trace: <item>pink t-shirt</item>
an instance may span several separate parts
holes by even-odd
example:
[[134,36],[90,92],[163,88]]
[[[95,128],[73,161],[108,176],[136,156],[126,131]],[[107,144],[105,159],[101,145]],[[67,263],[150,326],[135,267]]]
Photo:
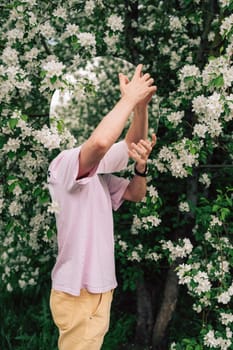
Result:
[[73,149],[62,151],[51,163],[49,167],[49,176],[48,181],[50,193],[53,201],[58,202],[59,212],[56,216],[58,247],[58,254],[56,262],[52,272],[52,288],[69,293],[73,295],[80,295],[80,289],[84,288],[93,293],[99,293],[109,291],[117,286],[115,272],[114,249],[113,222],[112,209],[117,210],[123,201],[122,197],[128,185],[129,181],[111,174],[111,173],[122,170],[128,164],[128,149],[125,141],[120,141],[112,146],[96,168],[87,177],[76,180],[79,164],[79,153],[82,146]]

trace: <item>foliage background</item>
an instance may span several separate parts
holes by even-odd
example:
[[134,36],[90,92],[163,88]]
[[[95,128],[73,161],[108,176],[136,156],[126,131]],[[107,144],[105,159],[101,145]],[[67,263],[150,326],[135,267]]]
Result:
[[[0,262],[1,277],[1,309],[2,321],[0,343],[1,349],[56,349],[57,332],[52,322],[48,305],[51,272],[56,252],[54,214],[57,210],[56,203],[51,204],[46,185],[47,169],[50,161],[62,148],[71,147],[85,139],[99,120],[112,106],[119,96],[117,78],[117,65],[109,64],[98,85],[94,79],[88,80],[78,76],[75,84],[69,80],[69,73],[77,71],[77,67],[84,67],[89,60],[98,56],[121,58],[135,65],[141,63],[155,78],[159,90],[150,108],[150,127],[156,129],[159,115],[158,143],[149,163],[148,196],[142,203],[131,206],[125,204],[116,215],[116,253],[119,287],[116,292],[113,307],[111,329],[105,340],[104,349],[198,349],[232,349],[232,297],[233,293],[232,272],[232,204],[233,96],[232,92],[233,70],[232,63],[233,41],[233,4],[232,0],[128,1],[42,1],[5,1],[1,2],[0,61],[0,79],[1,119],[0,152],[1,173],[0,188],[1,232]],[[66,128],[66,119],[49,118],[49,110],[52,94],[57,89],[73,91],[74,99],[69,115],[69,123],[75,122],[72,134]],[[131,166],[124,175],[131,176]]]

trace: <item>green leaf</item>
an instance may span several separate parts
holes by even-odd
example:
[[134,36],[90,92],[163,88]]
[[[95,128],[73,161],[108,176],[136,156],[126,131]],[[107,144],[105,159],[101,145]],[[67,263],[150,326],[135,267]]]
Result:
[[43,70],[40,72],[40,77],[43,78],[45,78],[46,74],[46,72],[47,71]]
[[216,205],[213,205],[212,211],[215,212],[216,212],[220,209],[219,205],[215,204]]
[[195,346],[195,350],[202,350],[202,346],[198,344]]
[[223,75],[218,76],[217,78],[215,78],[212,80],[210,85],[213,86],[218,87],[222,87],[224,84],[224,80]]
[[50,81],[53,85],[57,80],[57,76],[54,76],[50,78]]
[[195,78],[191,76],[189,77],[185,77],[184,80],[185,83],[191,81],[195,80],[193,79]]
[[226,217],[230,215],[231,211],[227,208],[222,208],[220,212],[220,219],[224,221],[226,218]]
[[21,119],[25,121],[25,123],[28,119],[28,116],[24,114],[22,116],[21,114]]
[[8,120],[10,121],[8,122],[11,129],[13,130],[16,126],[18,123],[18,119],[16,118],[12,118]]
[[41,188],[37,188],[33,191],[33,195],[37,197],[38,196],[41,194]]
[[59,120],[57,123],[57,129],[61,134],[63,132],[65,125],[64,126],[64,121],[63,120]]
[[13,191],[18,184],[17,180],[16,182],[13,183],[8,186],[9,192],[13,192]]
[[39,203],[42,204],[48,203],[50,201],[50,197],[49,196],[44,194],[45,195],[42,195],[39,199]]
[[47,234],[48,239],[51,239],[53,237],[54,233],[51,229],[49,229],[46,234]]

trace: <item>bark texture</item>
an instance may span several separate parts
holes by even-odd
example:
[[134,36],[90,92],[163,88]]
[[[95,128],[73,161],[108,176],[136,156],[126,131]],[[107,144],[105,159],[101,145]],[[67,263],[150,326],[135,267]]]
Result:
[[169,269],[167,274],[167,278],[164,290],[164,296],[162,302],[161,307],[157,316],[156,321],[153,328],[152,345],[152,349],[155,350],[165,349],[163,342],[165,338],[166,329],[171,319],[176,306],[178,295],[178,279],[175,270],[176,264]]
[[151,343],[151,333],[153,325],[153,319],[152,300],[151,295],[145,284],[145,280],[141,280],[137,285],[137,322],[135,340],[136,344],[145,346]]

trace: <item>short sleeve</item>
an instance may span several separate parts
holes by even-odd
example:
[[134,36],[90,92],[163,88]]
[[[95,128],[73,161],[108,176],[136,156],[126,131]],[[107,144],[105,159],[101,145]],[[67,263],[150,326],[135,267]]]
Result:
[[114,210],[117,210],[123,202],[124,201],[123,196],[128,185],[130,181],[127,179],[122,178],[114,175],[108,174],[104,175],[103,176],[103,177],[107,184],[109,191],[111,197],[112,207]]
[[84,185],[89,182],[91,178],[96,172],[98,166],[91,171],[88,176],[77,180],[77,177],[79,169],[79,157],[81,146],[79,147],[63,151],[52,161],[49,167],[48,174],[49,175],[48,180],[48,184],[59,184],[63,186],[67,191],[71,191],[80,185]]
[[111,147],[102,159],[99,164],[97,171],[98,174],[107,174],[120,171],[126,168],[128,163],[129,158],[128,153],[128,148],[126,143],[123,139],[122,141],[116,143],[111,146]]

